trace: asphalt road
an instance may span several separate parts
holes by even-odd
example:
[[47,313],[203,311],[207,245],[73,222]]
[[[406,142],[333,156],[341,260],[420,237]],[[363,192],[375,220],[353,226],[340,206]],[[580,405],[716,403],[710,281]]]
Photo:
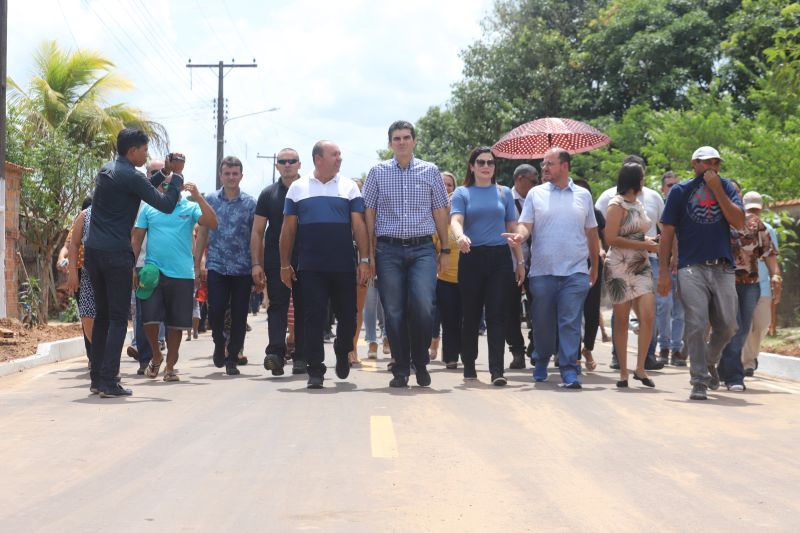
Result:
[[[229,377],[212,365],[210,334],[183,345],[179,384],[135,376],[136,362],[124,356],[123,383],[135,391],[129,399],[102,399],[90,395],[84,359],[42,367],[0,379],[0,440],[6,456],[0,471],[0,531],[40,531],[584,531],[797,531],[800,518],[800,465],[797,449],[800,433],[800,383],[755,377],[745,393],[712,392],[708,402],[689,402],[688,370],[671,368],[651,373],[657,389],[615,390],[616,373],[608,368],[609,345],[597,344],[598,370],[585,376],[583,391],[558,389],[557,380],[533,385],[529,371],[507,371],[508,387],[490,387],[483,337],[478,382],[463,382],[460,372],[447,371],[439,361],[431,363],[432,388],[389,389],[385,358],[354,369],[347,380],[338,380],[330,367],[323,390],[307,391],[304,376],[271,377],[261,365],[266,338],[264,315],[249,318],[254,330],[248,335],[245,351],[251,362],[238,377]],[[329,366],[333,365],[332,347],[326,344]]]

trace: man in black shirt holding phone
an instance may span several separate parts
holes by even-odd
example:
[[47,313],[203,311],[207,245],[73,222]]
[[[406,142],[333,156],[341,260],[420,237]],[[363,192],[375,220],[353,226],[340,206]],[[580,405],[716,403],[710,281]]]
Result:
[[[127,317],[131,290],[134,259],[131,244],[131,233],[140,202],[144,201],[165,213],[172,213],[178,201],[183,184],[182,174],[185,157],[180,154],[168,154],[164,168],[149,179],[135,168],[143,166],[147,160],[149,139],[143,131],[125,127],[117,136],[117,156],[115,160],[105,164],[97,175],[89,234],[85,243],[85,261],[95,294],[96,316],[92,342],[91,363],[91,392],[106,397],[129,396],[133,393],[116,382],[120,364],[120,356],[127,329]],[[155,189],[169,174],[173,174],[170,188],[164,194]]]

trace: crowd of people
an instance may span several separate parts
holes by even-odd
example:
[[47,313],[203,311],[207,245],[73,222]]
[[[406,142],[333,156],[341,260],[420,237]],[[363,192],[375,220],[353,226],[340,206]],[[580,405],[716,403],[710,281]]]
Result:
[[[164,381],[180,381],[177,366],[182,338],[196,338],[203,301],[213,339],[212,363],[233,377],[243,363],[248,311],[254,294],[266,293],[268,338],[263,365],[273,376],[281,376],[290,360],[292,374],[308,374],[307,388],[323,388],[326,371],[324,343],[330,336],[331,316],[335,317],[335,375],[347,380],[352,366],[360,364],[357,346],[363,320],[369,358],[377,358],[379,339],[390,358],[391,387],[406,388],[413,373],[417,386],[430,386],[429,363],[440,351],[447,370],[461,370],[465,380],[475,380],[480,332],[485,329],[490,383],[506,386],[506,344],[512,358],[507,368],[524,369],[529,358],[534,382],[547,381],[550,359],[554,357],[564,389],[582,389],[582,374],[598,367],[592,352],[601,320],[601,288],[612,305],[613,368],[619,369],[618,389],[628,388],[630,378],[649,388],[657,386],[648,371],[689,364],[691,399],[700,400],[723,384],[732,392],[745,391],[745,377],[753,375],[772,302],[780,297],[781,284],[775,231],[759,217],[763,204],[758,192],[743,194],[736,182],[719,176],[722,157],[713,147],[700,147],[690,156],[694,177],[681,183],[671,170],[662,175],[662,194],[645,186],[645,161],[634,154],[625,159],[614,186],[594,201],[588,182],[570,177],[571,155],[559,146],[547,150],[538,168],[525,163],[515,169],[511,188],[497,183],[497,162],[489,146],[472,149],[461,186],[456,176],[414,156],[417,135],[411,122],[397,121],[388,128],[388,144],[394,156],[372,167],[363,183],[340,175],[342,153],[335,141],[317,141],[311,152],[313,170],[301,176],[300,152],[288,147],[279,152],[274,163],[281,178],[263,190],[257,200],[240,189],[244,168],[238,157],[224,157],[218,170],[221,188],[205,195],[182,177],[186,157],[178,152],[147,164],[148,177],[136,169],[148,162],[148,138],[141,130],[123,129],[117,138],[117,158],[98,171],[94,195],[74,221],[66,247],[69,290],[77,291],[90,365],[90,391],[106,398],[132,395],[119,381],[120,356],[127,330],[131,293],[135,294],[134,324],[139,373],[153,380],[163,373]],[[627,366],[628,330],[634,314],[638,338],[634,371]],[[528,321],[527,347],[521,328]]]

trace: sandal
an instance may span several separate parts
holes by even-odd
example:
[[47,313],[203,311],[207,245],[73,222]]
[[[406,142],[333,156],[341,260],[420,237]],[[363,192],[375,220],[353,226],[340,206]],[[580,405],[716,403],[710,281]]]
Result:
[[360,365],[361,361],[358,357],[357,353],[354,351],[352,351],[348,353],[348,357],[350,365]]
[[157,377],[160,371],[160,367],[163,362],[163,358],[158,364],[154,364],[153,360],[151,359],[146,368],[144,372],[145,376],[153,379]]
[[176,371],[172,370],[173,371],[165,371],[165,373],[163,379],[166,382],[175,382],[180,381]]

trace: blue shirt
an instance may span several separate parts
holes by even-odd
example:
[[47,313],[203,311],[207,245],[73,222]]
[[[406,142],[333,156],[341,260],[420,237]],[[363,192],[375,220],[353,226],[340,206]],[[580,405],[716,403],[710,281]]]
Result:
[[531,260],[530,277],[546,275],[565,276],[577,273],[588,273],[588,264],[589,254],[586,230],[597,226],[592,197],[588,190],[576,186],[570,178],[567,186],[561,190],[550,182],[533,187],[528,193],[519,219],[520,223],[532,224],[531,243]]
[[295,242],[297,249],[298,271],[351,272],[355,270],[355,256],[351,220],[351,213],[364,213],[364,203],[357,185],[349,178],[337,176],[324,183],[312,175],[300,178],[291,184],[286,195],[284,210],[284,216],[297,216],[298,227]]
[[507,245],[507,240],[500,235],[506,231],[506,223],[510,221],[516,221],[518,216],[511,192],[508,187],[491,184],[487,186],[461,186],[457,188],[451,198],[451,215],[460,214],[464,216],[464,233],[469,237],[472,246],[498,246]]
[[250,238],[254,217],[256,203],[253,197],[242,191],[235,199],[228,199],[224,193],[224,187],[214,192],[205,195],[206,200],[216,213],[218,224],[217,230],[209,230],[208,250],[206,261],[206,268],[223,275],[234,276],[249,276],[251,272]]
[[[764,260],[760,259],[758,263],[759,277],[759,282],[761,295],[762,299],[763,297],[772,298],[771,283],[771,276]],[[764,223],[776,249],[778,248],[779,244],[777,234],[774,228],[769,223],[765,222]]]
[[[675,185],[670,189],[660,223],[675,226],[676,236],[678,240],[678,268],[720,258],[728,259],[731,268],[735,264],[730,243],[730,227],[712,191],[706,184],[702,175]],[[731,182],[723,178],[722,185],[727,195],[735,205],[742,209],[742,203]]]
[[165,276],[182,279],[194,279],[194,265],[192,249],[193,241],[193,230],[202,213],[198,203],[190,202],[185,198],[181,198],[172,213],[166,214],[161,212],[149,205],[145,205],[139,213],[135,227],[147,229],[148,247],[144,264],[154,264]]
[[448,207],[448,198],[441,174],[436,165],[413,157],[407,168],[401,168],[396,159],[393,158],[375,165],[369,172],[364,184],[363,193],[365,207],[376,210],[375,235],[399,238],[407,238],[432,235],[436,229],[432,214],[433,210]]

